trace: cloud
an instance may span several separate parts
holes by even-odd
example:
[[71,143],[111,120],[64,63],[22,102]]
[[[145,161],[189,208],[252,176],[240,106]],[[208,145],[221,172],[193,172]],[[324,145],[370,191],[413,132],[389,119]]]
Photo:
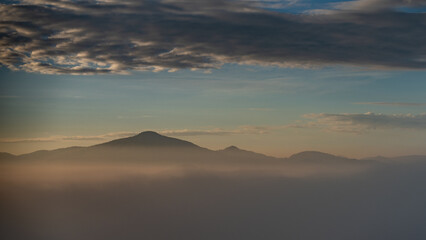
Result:
[[42,142],[50,142],[73,141],[104,141],[111,140],[116,138],[120,138],[132,136],[138,134],[135,132],[116,132],[112,133],[109,133],[100,135],[82,136],[76,135],[78,136],[59,136],[57,135],[48,137],[32,138],[4,138],[0,139],[0,143],[19,143]]
[[415,107],[426,106],[426,103],[422,103],[408,102],[358,102],[354,104],[367,105],[377,105],[394,106],[398,106]]
[[162,134],[168,135],[171,136],[189,136],[212,135],[217,135],[221,136],[226,135],[252,134],[267,134],[272,129],[271,127],[255,126],[241,126],[234,129],[227,130],[225,129],[219,128],[200,130],[181,129],[179,130],[166,130],[158,131]]
[[284,9],[289,8],[295,6],[303,5],[303,3],[300,3],[300,0],[242,0],[249,3],[250,3],[254,6],[263,8],[272,9]]
[[358,11],[372,11],[385,10],[394,9],[400,7],[419,7],[426,6],[426,0],[356,0],[354,1],[346,1],[338,3],[337,2],[334,6],[338,9]]
[[349,113],[335,114],[324,113],[314,114],[307,114],[303,117],[313,120],[306,123],[293,125],[292,127],[307,128],[318,128],[330,131],[344,132],[361,133],[369,130],[380,129],[396,129],[394,128],[417,130],[426,130],[426,114],[380,114],[368,112],[369,113],[353,114]]
[[[133,71],[153,71],[185,69],[201,69],[205,70],[218,68],[225,63],[272,65],[283,67],[306,67],[330,65],[348,65],[383,68],[424,69],[426,65],[426,35],[423,24],[426,18],[423,14],[400,12],[393,8],[376,8],[372,11],[350,11],[337,9],[330,15],[290,14],[267,10],[258,7],[259,1],[226,1],[222,0],[178,1],[163,0],[153,1],[134,0],[125,2],[113,0],[94,1],[48,0],[30,0],[0,5],[0,64],[10,69],[49,74],[98,74],[117,73],[124,74]],[[417,7],[424,1],[397,1],[403,6]],[[376,6],[391,6],[385,1],[373,1]],[[355,1],[352,5],[363,5],[365,1]]]
[[[159,130],[157,132],[164,135],[171,136],[197,136],[208,135],[225,136],[229,135],[250,134],[267,134],[271,130],[275,129],[278,127],[264,126],[251,126],[248,125],[244,126],[240,126],[236,128],[232,129],[213,128],[211,129],[181,129]],[[91,135],[81,136],[83,135],[68,136],[56,135],[47,137],[29,138],[4,138],[0,139],[0,143],[23,143],[46,142],[53,142],[76,141],[89,141],[98,142],[107,141],[119,138],[123,138],[133,136],[140,132],[113,132],[99,135]]]

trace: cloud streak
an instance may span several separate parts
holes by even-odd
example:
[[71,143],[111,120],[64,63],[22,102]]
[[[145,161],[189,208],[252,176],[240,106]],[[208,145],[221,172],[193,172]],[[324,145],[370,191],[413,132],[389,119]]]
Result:
[[[252,3],[245,1],[214,1],[210,0],[190,1],[171,1],[167,0],[151,1],[136,0],[123,2],[114,0],[102,1],[69,1],[32,0],[9,4],[0,4],[0,64],[10,69],[49,74],[100,74],[115,73],[124,74],[133,71],[153,71],[187,69],[211,69],[218,68],[225,63],[272,65],[283,67],[306,67],[330,65],[347,65],[385,68],[422,69],[426,68],[426,36],[423,23],[426,19],[424,14],[400,12],[393,7],[377,7],[373,10],[365,11],[358,6],[359,11],[335,10],[332,14],[320,15],[280,13],[263,9]],[[418,7],[422,4],[412,4],[412,1],[400,1],[396,6]],[[375,6],[389,6],[385,1],[374,1]],[[352,4],[362,5],[365,1],[358,1]]]
[[[247,125],[245,126],[240,126],[236,128],[232,129],[215,128],[207,129],[180,129],[158,130],[157,132],[164,135],[171,136],[204,136],[208,135],[215,136],[227,136],[231,135],[252,134],[268,134],[272,130],[277,129],[277,127],[265,126],[253,126]],[[133,136],[140,132],[113,132],[99,135],[81,136],[83,135],[69,136],[61,136],[57,135],[48,137],[30,138],[6,138],[0,139],[0,143],[23,143],[46,142],[58,142],[71,141],[80,142],[87,141],[98,142],[107,141],[119,138],[123,138]]]
[[324,113],[314,114],[307,114],[303,117],[313,120],[305,124],[295,125],[292,127],[309,128],[319,128],[331,131],[344,132],[360,133],[371,130],[378,129],[399,129],[426,130],[426,114],[384,114],[367,112],[369,113],[353,114],[349,113],[335,114]]
[[393,106],[411,107],[417,107],[426,106],[426,103],[422,103],[408,102],[358,102],[354,104],[365,105],[376,105]]
[[171,136],[194,136],[209,135],[213,135],[224,136],[229,135],[252,134],[268,134],[270,130],[274,129],[272,127],[256,126],[241,126],[234,129],[226,130],[227,129],[218,128],[202,130],[192,130],[188,129],[172,130],[166,130],[158,131],[162,134],[163,134]]
[[48,137],[28,138],[6,138],[0,139],[0,143],[22,143],[45,142],[50,142],[73,141],[104,141],[111,140],[116,138],[120,138],[132,136],[138,134],[135,132],[116,132],[112,133],[109,133],[100,135],[84,136],[79,135],[73,136],[59,136],[57,135]]
[[413,8],[426,6],[426,0],[356,0],[354,1],[346,1],[334,4],[334,6],[338,9],[357,11],[372,11],[385,10],[394,9],[400,7],[411,7]]

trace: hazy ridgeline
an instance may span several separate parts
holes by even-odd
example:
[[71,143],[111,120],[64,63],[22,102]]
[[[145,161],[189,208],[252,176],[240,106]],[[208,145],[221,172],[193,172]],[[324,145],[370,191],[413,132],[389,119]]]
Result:
[[0,183],[1,239],[81,240],[104,239],[334,239],[426,239],[426,187],[426,162],[424,157],[392,159],[353,160],[315,152],[305,152],[286,159],[279,159],[233,148],[220,151],[212,151],[194,146],[190,148],[162,147],[155,146],[139,148],[108,146],[85,148],[74,148],[30,154],[3,161],[0,167]]

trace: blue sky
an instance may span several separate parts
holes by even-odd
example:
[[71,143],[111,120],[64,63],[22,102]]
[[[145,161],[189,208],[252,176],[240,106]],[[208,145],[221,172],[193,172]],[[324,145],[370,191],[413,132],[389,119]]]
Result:
[[[224,143],[238,145],[241,141],[249,147],[262,152],[285,156],[294,152],[295,146],[280,150],[280,143],[265,143],[260,146],[253,145],[240,139],[255,138],[264,139],[271,135],[281,135],[285,138],[291,138],[295,129],[279,128],[279,126],[295,125],[308,120],[303,115],[313,113],[365,113],[370,112],[386,114],[423,114],[426,109],[426,104],[404,106],[396,103],[425,103],[424,88],[426,90],[425,73],[418,71],[368,71],[354,68],[288,69],[269,67],[227,65],[220,69],[207,73],[184,70],[172,73],[164,72],[155,73],[151,72],[135,73],[126,76],[116,75],[75,76],[47,75],[2,70],[1,107],[3,113],[1,130],[3,139],[21,139],[48,138],[54,136],[94,136],[118,132],[137,132],[145,130],[168,131],[197,130],[214,131],[210,134],[183,134],[177,137],[189,139],[207,147],[218,148],[226,147]],[[88,145],[101,141],[76,141],[40,142],[36,144],[28,142],[16,145],[16,151],[25,151],[26,145],[35,145],[28,150],[34,150],[42,146]],[[236,133],[231,137],[227,134],[214,134],[215,129],[232,131],[242,126],[275,127],[263,133],[256,132]],[[367,140],[372,138],[377,130],[372,129],[362,133],[333,132],[338,138]],[[409,138],[425,136],[423,131],[405,130]],[[295,144],[301,149],[311,149],[313,144],[298,140]],[[323,128],[315,139],[321,142],[321,137],[330,137],[330,131]],[[307,128],[302,134],[309,137],[316,128]],[[11,147],[12,143],[3,143],[4,151]],[[235,142],[223,141],[230,138]],[[336,146],[336,151],[343,146]],[[390,105],[379,103],[395,103]],[[347,153],[340,150],[341,155]]]
[[[158,1],[158,5],[144,5],[146,1],[129,1],[129,5],[152,7],[152,12],[124,12],[126,6],[105,4],[100,1],[95,9],[89,2],[76,3],[72,1],[53,2],[45,1],[22,8],[25,1],[2,5],[3,27],[0,78],[0,108],[1,112],[0,151],[19,153],[77,145],[89,145],[147,130],[154,130],[164,134],[190,140],[200,145],[215,149],[233,145],[276,156],[287,156],[301,150],[316,150],[356,157],[380,155],[426,154],[426,98],[425,45],[420,43],[426,36],[419,34],[420,26],[409,17],[422,18],[423,1],[370,1],[361,0],[343,4],[327,1],[280,1],[263,1],[264,5],[258,5],[259,1],[250,1],[253,5],[238,1],[209,5],[206,0],[202,6],[181,2],[177,6],[184,10],[175,16],[164,18],[162,7],[175,6],[169,1]],[[104,12],[115,8],[122,12],[115,18],[104,18],[105,24],[92,29]],[[31,7],[44,10],[46,20],[29,21],[39,16],[21,16]],[[140,34],[132,21],[139,18],[149,21]],[[242,10],[241,6],[246,6],[257,20],[250,23]],[[55,18],[65,29],[58,30],[50,22]],[[87,24],[87,29],[72,25],[75,21]],[[397,20],[386,23],[388,14],[394,15]],[[183,12],[191,18],[180,23]],[[88,13],[86,9],[94,9],[95,13]],[[56,15],[56,10],[66,14]],[[333,12],[313,11],[319,9]],[[372,12],[367,9],[380,9]]]

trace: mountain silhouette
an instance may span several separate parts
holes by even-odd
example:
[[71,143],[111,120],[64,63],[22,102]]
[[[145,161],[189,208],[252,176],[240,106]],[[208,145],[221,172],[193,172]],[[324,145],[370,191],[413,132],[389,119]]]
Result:
[[201,148],[193,143],[175,138],[164,136],[157,133],[153,131],[146,131],[140,133],[137,135],[130,137],[113,140],[112,141],[96,145],[95,147],[103,146],[101,147],[158,147],[181,148]]
[[[19,155],[14,155],[7,153],[0,153],[0,160],[11,160],[15,161],[26,160],[30,161],[37,160],[45,161],[94,162],[113,162],[165,163],[182,164],[227,163],[248,164],[252,163],[256,164],[260,163],[307,164],[311,163],[316,165],[363,164],[369,164],[373,162],[385,162],[372,159],[363,159],[362,161],[320,152],[316,151],[306,151],[295,154],[287,158],[277,158],[254,152],[241,149],[235,146],[231,146],[224,149],[215,151],[204,148],[188,141],[165,136],[152,131],[145,131],[131,137],[123,138],[87,147],[71,147],[53,150],[42,150],[31,153]],[[420,160],[426,160],[426,156],[415,156],[407,159]],[[405,159],[405,157],[400,157],[397,159]]]
[[161,135],[152,131],[145,131],[131,137],[122,138],[99,144],[87,147],[72,147],[53,150],[48,151],[46,150],[37,151],[32,153],[16,156],[16,160],[34,161],[32,160],[53,162],[54,161],[69,162],[94,162],[99,163],[103,162],[114,163],[179,163],[195,162],[195,159],[214,158],[210,156],[216,152],[203,148],[187,141]]

